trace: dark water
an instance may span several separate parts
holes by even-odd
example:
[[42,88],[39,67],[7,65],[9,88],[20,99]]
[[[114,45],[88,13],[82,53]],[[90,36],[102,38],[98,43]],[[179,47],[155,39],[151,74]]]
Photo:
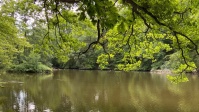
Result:
[[176,111],[185,112],[195,112],[199,111],[199,78],[195,75],[189,76],[189,82],[185,83],[176,84],[172,84],[166,79],[166,75],[159,75],[146,73],[134,72],[127,73],[125,72],[101,71],[86,71],[64,70],[58,71],[51,75],[24,75],[0,74],[0,87],[0,97],[0,112],[178,112]]

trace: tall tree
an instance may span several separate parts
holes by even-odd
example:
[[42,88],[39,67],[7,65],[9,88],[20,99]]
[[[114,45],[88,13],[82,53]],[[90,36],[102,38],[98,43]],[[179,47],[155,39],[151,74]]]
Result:
[[22,38],[18,38],[17,35],[17,29],[14,24],[14,22],[12,18],[6,16],[0,15],[0,67],[8,67],[17,56],[18,54],[23,53],[25,47],[30,47],[29,43],[27,43],[26,39],[21,37]]

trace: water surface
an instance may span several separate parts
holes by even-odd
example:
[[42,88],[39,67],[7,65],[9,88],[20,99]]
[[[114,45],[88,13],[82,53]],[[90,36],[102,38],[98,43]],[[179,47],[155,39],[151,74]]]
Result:
[[161,75],[153,74],[142,72],[128,72],[100,71],[88,71],[66,70],[57,71],[50,75],[41,75],[7,74],[1,74],[0,77],[0,97],[0,112],[69,112],[178,112],[192,112],[199,111],[199,79],[197,75],[190,75],[189,78],[190,81],[186,83],[172,84],[166,79],[166,75]]

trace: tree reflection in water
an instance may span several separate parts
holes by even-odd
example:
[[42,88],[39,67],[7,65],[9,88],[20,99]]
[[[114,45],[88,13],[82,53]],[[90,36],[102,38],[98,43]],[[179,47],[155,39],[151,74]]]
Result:
[[101,71],[84,71],[67,70],[63,71],[58,71],[53,74],[55,75],[16,75],[1,75],[0,78],[6,81],[17,81],[24,82],[23,84],[15,83],[8,83],[4,84],[5,88],[0,88],[0,111],[11,112],[70,112],[87,112],[91,111],[98,112],[96,111],[107,112],[118,112],[149,111],[161,111],[165,112],[172,111],[195,111],[199,110],[198,104],[199,92],[199,78],[195,76],[191,76],[189,82],[177,85],[173,84],[166,80],[166,76],[146,73],[134,72],[123,72]]

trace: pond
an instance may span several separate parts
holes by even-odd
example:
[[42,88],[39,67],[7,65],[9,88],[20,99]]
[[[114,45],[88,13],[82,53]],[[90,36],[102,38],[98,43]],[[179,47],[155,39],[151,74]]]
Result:
[[59,70],[50,75],[41,75],[1,74],[0,77],[0,97],[0,112],[178,112],[193,112],[199,110],[199,79],[197,75],[192,75],[188,76],[190,81],[185,83],[175,84],[170,83],[167,79],[165,75],[152,74],[144,72],[130,72],[108,71],[89,71],[67,70]]

